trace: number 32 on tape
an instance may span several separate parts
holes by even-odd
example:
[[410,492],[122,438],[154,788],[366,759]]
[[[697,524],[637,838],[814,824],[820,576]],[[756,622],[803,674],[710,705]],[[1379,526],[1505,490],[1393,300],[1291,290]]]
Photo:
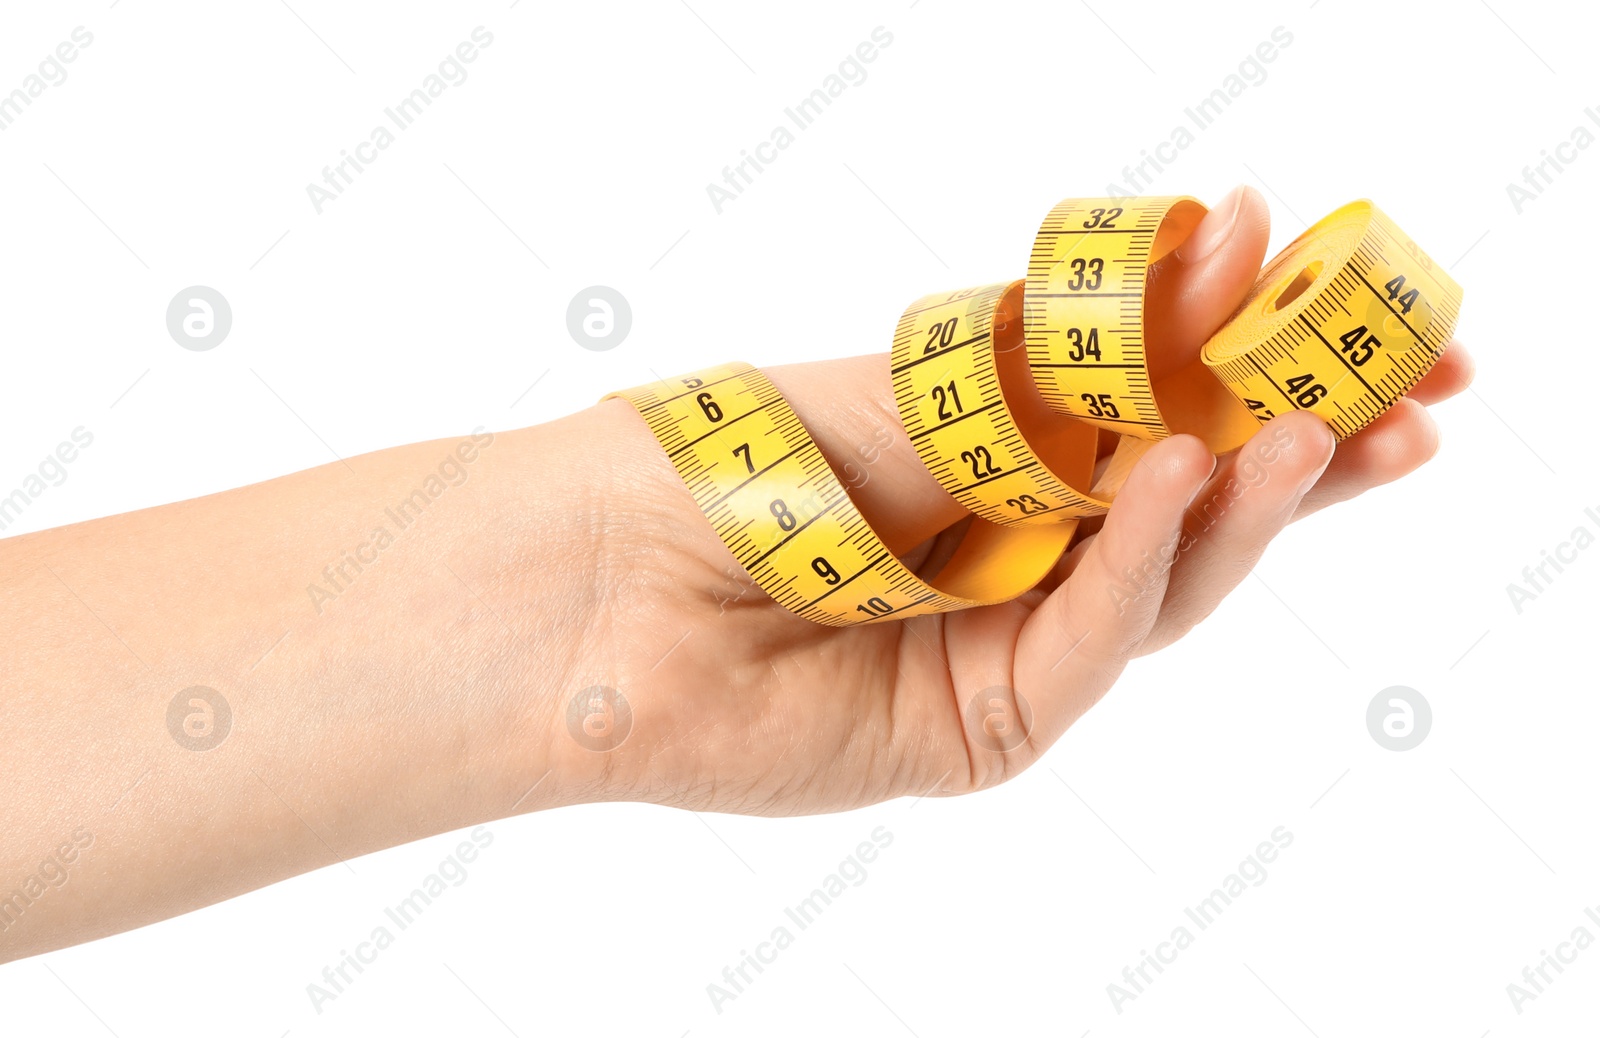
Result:
[[[1007,601],[1037,584],[1065,551],[1080,518],[1103,513],[1148,445],[1175,432],[1198,435],[1215,454],[1237,449],[1262,424],[1289,409],[1311,410],[1344,439],[1369,424],[1420,380],[1451,340],[1461,300],[1461,288],[1370,201],[1348,204],[1309,228],[1264,269],[1246,300],[1192,362],[1176,370],[1152,369],[1146,347],[1145,293],[1152,277],[1207,212],[1192,197],[1068,199],[1054,206],[1038,231],[1025,279],[923,297],[907,307],[895,331],[889,360],[896,401],[909,440],[932,476],[975,516],[959,547],[936,574],[924,579],[905,567],[867,523],[793,409],[759,370],[738,362],[618,393],[636,407],[716,532],[755,582],[784,608],[819,623],[843,627]],[[1118,447],[1096,480],[1101,429],[1118,434]]]

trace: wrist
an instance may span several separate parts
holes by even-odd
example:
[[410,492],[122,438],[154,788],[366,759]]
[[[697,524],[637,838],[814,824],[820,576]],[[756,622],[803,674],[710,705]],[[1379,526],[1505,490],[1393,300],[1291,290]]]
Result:
[[493,447],[483,452],[483,479],[452,537],[460,547],[448,554],[465,624],[472,632],[480,716],[463,723],[462,740],[491,739],[472,777],[478,814],[490,818],[576,803],[634,798],[649,767],[634,755],[641,704],[638,679],[655,660],[641,660],[639,628],[668,588],[655,558],[679,537],[675,525],[701,517],[640,419],[624,401],[608,400],[567,417],[533,427],[494,434]]

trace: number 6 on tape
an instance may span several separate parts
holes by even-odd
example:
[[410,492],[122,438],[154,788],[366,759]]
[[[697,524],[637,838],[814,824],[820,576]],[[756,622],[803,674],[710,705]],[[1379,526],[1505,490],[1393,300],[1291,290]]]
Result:
[[1062,554],[1076,524],[1004,528],[977,517],[943,570],[926,582],[904,566],[866,522],[792,408],[762,372],[744,363],[730,363],[672,380],[614,394],[630,401],[647,423],[701,509],[740,564],[766,593],[793,613],[825,625],[846,626],[952,610],[1010,600],[1038,583]]
[[[1035,586],[1063,553],[1082,516],[1100,514],[1148,445],[1176,432],[1195,434],[1216,454],[1239,448],[1260,425],[1289,409],[1311,410],[1343,440],[1371,423],[1421,379],[1446,348],[1460,311],[1461,288],[1370,201],[1352,202],[1312,226],[1267,266],[1242,306],[1190,361],[1175,370],[1152,370],[1146,344],[1146,293],[1152,273],[1198,225],[1206,209],[1192,197],[1067,199],[1051,209],[1035,241],[1026,279],[924,297],[908,306],[896,330],[890,360],[895,397],[907,435],[931,475],[975,516],[961,544],[938,575],[926,582],[903,566],[860,514],[798,417],[765,376],[746,364],[730,364],[620,394],[640,412],[722,540],[758,585],[785,608],[816,622],[840,627],[1006,601]],[[1098,427],[1119,434],[1119,444],[1096,484]]]

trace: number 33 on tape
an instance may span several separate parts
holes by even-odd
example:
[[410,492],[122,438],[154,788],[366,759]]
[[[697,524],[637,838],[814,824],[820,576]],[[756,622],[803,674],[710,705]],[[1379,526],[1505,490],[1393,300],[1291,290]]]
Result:
[[[1461,288],[1371,202],[1352,202],[1310,227],[1264,269],[1246,300],[1189,366],[1153,371],[1146,350],[1144,305],[1152,273],[1184,241],[1207,211],[1193,197],[1068,199],[1053,207],[1037,234],[1025,279],[923,297],[907,307],[895,331],[889,360],[896,401],[909,440],[932,476],[975,517],[958,547],[939,572],[926,580],[907,569],[866,522],[796,413],[759,370],[735,362],[619,393],[640,413],[719,536],[757,585],[788,610],[821,624],[848,626],[1007,601],[1035,586],[1059,560],[1083,517],[1104,513],[1134,462],[1151,443],[1174,433],[1193,433],[1218,454],[1239,448],[1261,424],[1290,409],[1310,410],[1342,439],[1365,427],[1414,386],[1439,357],[1455,331]],[[1118,434],[1118,447],[1096,482],[1100,429]]]

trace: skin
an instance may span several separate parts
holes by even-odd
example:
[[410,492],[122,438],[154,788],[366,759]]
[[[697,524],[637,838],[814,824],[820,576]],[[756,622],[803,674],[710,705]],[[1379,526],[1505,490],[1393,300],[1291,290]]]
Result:
[[[0,897],[40,873],[41,863],[80,833],[60,886],[47,881],[0,933],[0,961],[19,958],[170,917],[306,871],[413,839],[526,811],[601,800],[639,800],[699,810],[783,815],[842,810],[904,795],[953,795],[991,786],[1023,771],[1110,688],[1129,660],[1176,640],[1216,608],[1286,523],[1409,473],[1435,454],[1439,436],[1426,408],[1468,385],[1472,362],[1455,343],[1420,385],[1368,429],[1338,445],[1320,420],[1299,411],[1276,418],[1235,456],[1214,459],[1194,437],[1174,436],[1148,450],[1103,521],[1085,522],[1072,549],[1042,586],[1005,605],[844,630],[815,626],[776,607],[738,569],[631,406],[614,399],[542,426],[496,434],[451,471],[464,473],[336,594],[314,604],[306,587],[356,545],[469,438],[398,447],[217,495],[0,541],[0,724],[9,735],[0,762]],[[899,425],[883,354],[768,370],[836,467],[863,463],[858,448],[892,437],[851,496],[890,547],[913,562],[945,549],[938,535],[965,515],[925,471]],[[1149,340],[1154,368],[1185,362],[1241,302],[1265,256],[1268,215],[1260,195],[1242,188],[1214,210],[1192,240],[1151,279]],[[215,689],[232,707],[231,731],[214,749],[186,750],[167,729],[168,703],[195,684]],[[592,751],[568,732],[568,702],[596,684],[621,690],[631,709],[631,728],[620,746]],[[1004,752],[969,719],[968,701],[993,687],[983,711],[1005,722],[1032,720],[1021,743]],[[1216,515],[1202,506],[1250,475],[1253,486]]]

